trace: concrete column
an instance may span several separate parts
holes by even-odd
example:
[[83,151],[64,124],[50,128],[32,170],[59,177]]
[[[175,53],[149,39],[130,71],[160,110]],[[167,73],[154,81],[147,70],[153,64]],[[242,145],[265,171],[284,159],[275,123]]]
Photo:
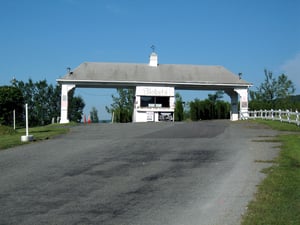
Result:
[[137,110],[140,100],[140,96],[137,96],[136,93],[136,86],[134,89],[134,94],[133,105],[133,109],[132,122],[136,122]]
[[[249,117],[248,112],[248,88],[243,88],[245,89],[236,89],[226,90],[225,93],[229,95],[231,99],[231,118],[229,118],[233,121],[235,121],[239,119],[239,113],[241,116],[240,119],[246,119]],[[238,106],[239,98],[240,100],[240,114],[239,111]]]
[[61,112],[60,123],[62,123],[60,124],[69,123],[68,114],[68,92],[74,88],[75,88],[75,85],[73,84],[62,84],[61,91]]
[[238,93],[233,90],[226,90],[225,93],[229,95],[231,99],[231,107],[230,120],[233,121],[237,121],[239,117],[238,106]]
[[234,89],[234,91],[238,93],[240,97],[240,119],[247,119],[249,118],[248,107],[248,89]]

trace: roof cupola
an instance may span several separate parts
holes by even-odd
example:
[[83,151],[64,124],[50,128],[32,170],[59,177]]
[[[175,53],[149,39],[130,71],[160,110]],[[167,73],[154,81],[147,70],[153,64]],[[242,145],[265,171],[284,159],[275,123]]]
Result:
[[156,53],[155,52],[155,46],[153,45],[150,47],[152,48],[152,52],[150,56],[149,65],[149,66],[153,67],[157,67],[158,65],[158,57]]

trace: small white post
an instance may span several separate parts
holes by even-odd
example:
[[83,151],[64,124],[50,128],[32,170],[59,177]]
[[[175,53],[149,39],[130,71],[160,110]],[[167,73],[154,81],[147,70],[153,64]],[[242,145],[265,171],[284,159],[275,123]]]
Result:
[[274,119],[274,111],[275,110],[271,109],[271,117],[273,121]]
[[29,134],[28,123],[28,105],[26,102],[25,106],[25,110],[26,124],[26,136],[30,135]]
[[28,120],[28,105],[26,102],[25,106],[25,110],[26,124],[26,134],[25,136],[21,136],[21,141],[24,142],[33,141],[33,135],[29,135],[29,131]]
[[15,108],[13,111],[13,125],[15,131],[16,128],[15,115]]
[[112,113],[111,123],[114,123],[114,110]]

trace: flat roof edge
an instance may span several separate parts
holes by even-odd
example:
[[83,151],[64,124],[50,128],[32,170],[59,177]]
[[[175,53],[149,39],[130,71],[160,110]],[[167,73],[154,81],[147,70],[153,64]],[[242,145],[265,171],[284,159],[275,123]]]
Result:
[[251,83],[218,83],[206,81],[204,82],[189,82],[191,81],[183,82],[175,82],[167,81],[163,82],[155,81],[118,81],[96,80],[76,80],[60,79],[56,79],[56,81],[60,84],[74,84],[80,86],[88,86],[92,87],[99,86],[113,86],[114,84],[118,86],[122,85],[127,86],[149,85],[166,86],[182,86],[182,88],[185,86],[195,86],[193,87],[202,86],[216,86],[237,87],[250,87],[254,85]]

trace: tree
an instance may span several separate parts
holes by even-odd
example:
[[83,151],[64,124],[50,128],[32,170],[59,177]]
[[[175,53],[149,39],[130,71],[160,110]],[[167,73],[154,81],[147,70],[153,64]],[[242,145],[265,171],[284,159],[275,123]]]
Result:
[[134,101],[134,91],[135,90],[131,89],[117,88],[118,96],[116,96],[112,95],[113,102],[110,107],[105,106],[108,113],[113,113],[114,115],[114,121],[124,123],[128,122],[132,122],[133,107]]
[[193,100],[195,101],[190,102],[190,116],[191,120],[196,121],[200,120],[217,119],[224,119],[229,118],[230,114],[230,104],[221,100],[219,100],[223,97],[223,93],[222,91],[218,91],[214,94],[209,94],[207,99],[201,101],[198,99]]
[[200,100],[196,98],[195,100],[190,102],[189,104],[190,108],[190,119],[193,121],[197,121],[201,119],[200,110],[201,110],[200,105],[201,101]]
[[174,111],[175,116],[174,117],[175,121],[182,121],[184,118],[184,110],[183,106],[184,102],[183,103],[182,98],[180,94],[178,93],[176,93],[175,96],[176,101],[175,102],[175,113]]
[[99,123],[98,112],[96,108],[94,107],[93,106],[91,112],[90,110],[90,115],[92,123]]
[[85,105],[84,101],[81,96],[74,96],[75,89],[72,89],[68,94],[68,116],[69,120],[75,122],[79,123],[81,121],[83,113],[83,108],[84,110]]
[[208,98],[211,102],[215,103],[223,98],[224,92],[225,91],[216,91],[215,94],[208,94]]
[[50,106],[48,110],[49,110],[49,114],[51,115],[51,118],[58,118],[60,115],[61,93],[61,86],[57,85],[53,86],[54,85],[50,85],[48,88],[48,94],[47,94],[49,97],[48,102],[49,100],[49,106]]
[[39,125],[49,124],[53,116],[50,111],[51,107],[52,109],[51,101],[48,100],[52,98],[53,98],[53,93],[50,92],[50,89],[52,89],[52,85],[48,85],[46,80],[41,80],[43,81],[36,82],[34,85],[34,90],[35,92],[33,98],[34,115],[36,116],[36,123]]
[[[33,79],[29,79],[27,83],[20,81],[14,79],[12,82],[12,85],[17,88],[21,91],[24,98],[24,103],[28,105],[28,109],[29,113],[28,118],[30,124],[32,125],[36,125],[36,119],[37,121],[33,108],[34,110],[34,103],[33,96],[35,95],[35,91],[34,84],[32,80]],[[25,118],[25,115],[24,116]]]
[[[42,80],[37,82],[33,82],[33,80],[29,78],[28,82],[19,81],[14,79],[12,82],[12,86],[20,90],[24,98],[24,103],[28,103],[29,118],[29,122],[31,126],[49,124],[52,122],[52,118],[57,118],[60,114],[61,88],[60,86],[54,86],[51,84],[49,85],[46,80]],[[74,97],[74,90],[69,92],[68,116],[71,121],[79,122],[85,105],[83,99],[80,97]]]
[[290,80],[288,78],[285,74],[281,74],[277,79],[274,77],[272,72],[265,69],[264,72],[265,78],[264,82],[260,84],[256,91],[250,91],[250,97],[251,101],[249,103],[249,107],[252,109],[268,109],[275,108],[280,104],[285,103],[288,101],[290,101],[289,98],[295,91],[294,83]]
[[[217,115],[217,111],[221,111],[218,109],[216,109],[217,103],[223,98],[224,92],[225,91],[217,91],[213,94],[208,94],[208,101],[210,101],[206,104],[211,106],[210,107],[208,118],[213,119],[217,118],[219,116],[215,116]],[[220,105],[219,103],[218,106]]]
[[257,91],[251,91],[250,94],[251,100],[256,100],[265,101],[269,102],[279,98],[285,98],[289,96],[295,92],[295,88],[293,82],[290,80],[288,78],[285,74],[280,75],[277,79],[273,77],[273,73],[270,71],[264,70],[265,78],[264,82],[260,84],[260,85],[257,89]]
[[15,109],[16,121],[22,121],[23,114],[24,108],[24,99],[22,93],[18,88],[10,86],[4,86],[0,87],[0,126],[1,124],[5,125],[9,125],[13,124],[13,112]]
[[294,94],[295,90],[295,87],[292,81],[287,79],[289,78],[284,74],[283,74],[279,76],[277,80],[277,89],[276,98],[279,99],[277,98],[283,99],[290,96],[290,95]]

